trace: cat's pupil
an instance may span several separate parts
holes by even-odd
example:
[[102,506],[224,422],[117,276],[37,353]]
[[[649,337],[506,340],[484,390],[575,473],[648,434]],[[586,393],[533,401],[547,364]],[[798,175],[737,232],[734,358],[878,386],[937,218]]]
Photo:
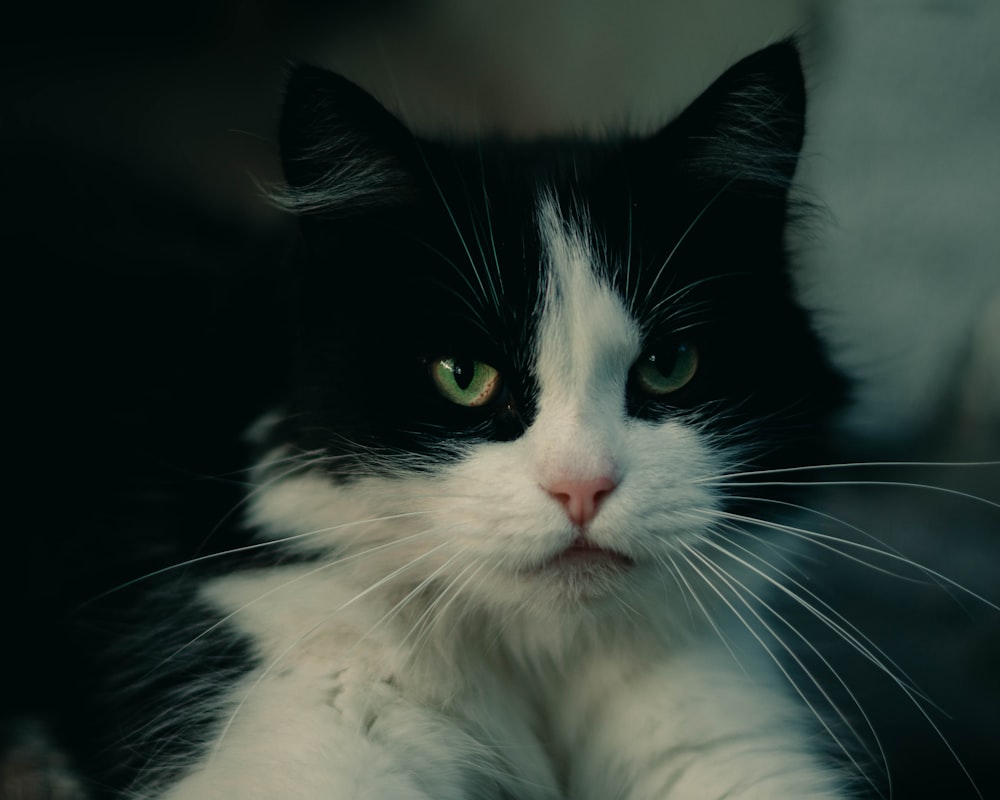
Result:
[[667,376],[672,375],[677,365],[677,352],[665,355],[655,352],[648,355],[647,359],[662,375]]
[[475,374],[475,361],[468,359],[454,359],[452,372],[456,384],[461,390],[466,390],[471,384]]

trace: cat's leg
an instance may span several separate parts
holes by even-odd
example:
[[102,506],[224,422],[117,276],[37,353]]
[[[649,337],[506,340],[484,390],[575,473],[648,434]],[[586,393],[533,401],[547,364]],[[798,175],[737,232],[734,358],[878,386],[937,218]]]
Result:
[[[470,797],[499,798],[503,794],[482,789],[482,777],[472,773],[470,766],[478,762],[469,755],[475,746],[459,728],[441,714],[412,703],[392,684],[372,671],[369,664],[319,671],[315,665],[302,664],[275,671],[262,679],[254,674],[232,692],[215,739],[201,758],[178,783],[140,796],[162,800],[357,800],[466,800]],[[478,795],[469,791],[470,785],[480,786]]]
[[560,723],[570,755],[569,796],[577,800],[722,800],[834,800],[848,796],[843,774],[820,756],[825,744],[821,734],[813,735],[805,712],[766,677],[758,681],[741,670],[723,649],[705,646],[639,668],[622,666],[636,661],[605,656],[581,671]]

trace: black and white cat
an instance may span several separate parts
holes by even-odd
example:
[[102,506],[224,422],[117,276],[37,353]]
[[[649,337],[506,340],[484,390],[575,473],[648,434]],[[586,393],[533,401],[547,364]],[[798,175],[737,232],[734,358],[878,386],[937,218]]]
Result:
[[784,239],[792,209],[789,192],[804,129],[804,88],[795,47],[781,42],[737,63],[674,121],[652,135],[587,140],[441,142],[417,138],[366,93],[338,76],[309,67],[296,68],[288,88],[280,140],[288,185],[283,201],[301,216],[302,243],[295,292],[296,356],[287,399],[252,430],[260,455],[234,548],[136,584],[158,584],[135,609],[131,640],[113,653],[116,748],[103,749],[122,797],[191,800],[234,798],[354,798],[358,800],[846,798],[853,780],[827,726],[793,692],[755,633],[767,624],[752,609],[766,601],[765,521],[786,507],[768,472],[822,460],[825,428],[847,393],[793,294]]

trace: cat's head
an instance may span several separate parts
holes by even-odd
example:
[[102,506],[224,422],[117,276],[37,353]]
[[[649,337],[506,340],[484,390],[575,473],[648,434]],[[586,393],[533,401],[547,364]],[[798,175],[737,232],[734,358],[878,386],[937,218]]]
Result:
[[363,583],[387,580],[494,605],[554,608],[658,591],[667,572],[724,521],[718,516],[752,491],[727,475],[804,461],[844,392],[792,291],[785,245],[790,188],[804,131],[804,89],[795,47],[782,42],[736,64],[678,117],[653,135],[563,140],[442,142],[418,138],[365,92],[341,77],[305,66],[291,75],[280,136],[290,207],[300,214],[303,246],[299,299],[300,350],[294,392],[269,434],[269,458],[253,516],[273,536],[295,535],[294,548],[348,558]]

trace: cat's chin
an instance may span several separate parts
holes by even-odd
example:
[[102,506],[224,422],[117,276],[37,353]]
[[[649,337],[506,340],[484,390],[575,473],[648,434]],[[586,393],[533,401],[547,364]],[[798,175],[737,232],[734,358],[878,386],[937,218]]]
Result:
[[568,547],[546,562],[543,566],[552,569],[571,569],[592,566],[602,568],[624,570],[634,566],[634,560],[625,554],[601,546],[581,535],[576,537]]

